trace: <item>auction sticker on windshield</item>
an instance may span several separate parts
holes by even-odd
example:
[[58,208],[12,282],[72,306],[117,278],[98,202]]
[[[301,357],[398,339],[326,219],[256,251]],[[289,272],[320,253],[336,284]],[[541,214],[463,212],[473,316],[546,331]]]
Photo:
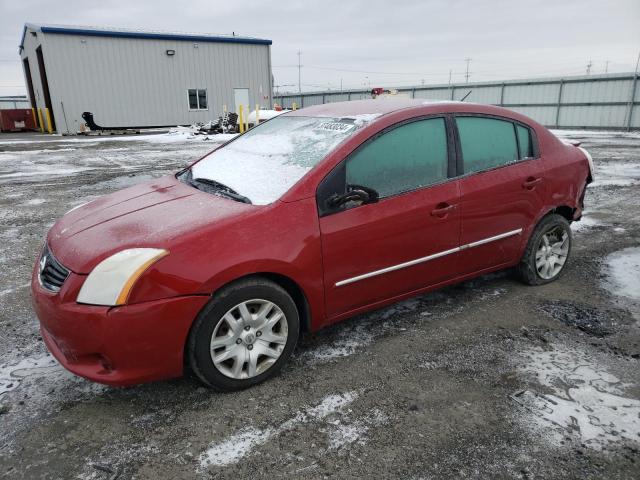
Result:
[[355,127],[354,123],[334,122],[323,122],[318,124],[315,128],[317,130],[325,130],[342,132],[346,132]]

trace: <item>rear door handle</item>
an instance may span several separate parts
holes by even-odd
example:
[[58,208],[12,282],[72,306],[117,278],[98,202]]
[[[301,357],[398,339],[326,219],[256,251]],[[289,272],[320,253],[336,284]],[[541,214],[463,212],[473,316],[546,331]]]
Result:
[[441,218],[445,217],[445,216],[456,208],[456,205],[449,204],[445,202],[442,202],[437,205],[435,209],[431,211],[431,215],[434,216]]
[[544,180],[541,178],[528,177],[526,181],[522,184],[523,188],[531,190],[532,189],[537,185],[541,183]]

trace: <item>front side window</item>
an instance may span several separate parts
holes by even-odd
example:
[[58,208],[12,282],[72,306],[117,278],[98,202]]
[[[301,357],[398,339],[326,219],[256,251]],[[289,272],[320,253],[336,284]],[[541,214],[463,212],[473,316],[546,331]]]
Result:
[[376,190],[380,198],[386,197],[405,192],[436,183],[447,178],[447,167],[448,161],[446,128],[444,118],[434,118],[409,123],[384,133],[363,146],[348,159],[346,165],[346,186],[357,185],[364,186]]
[[259,205],[268,204],[278,199],[340,143],[359,129],[364,123],[354,118],[336,118],[291,116],[283,115],[272,119],[251,129],[228,144],[214,151],[191,168],[191,175],[194,181],[201,179],[215,182]]
[[519,156],[514,125],[512,122],[490,118],[480,117],[458,117],[456,119],[462,152],[464,173],[471,173],[491,169],[517,160]]
[[205,110],[208,108],[207,101],[207,89],[188,89],[188,101],[190,110]]

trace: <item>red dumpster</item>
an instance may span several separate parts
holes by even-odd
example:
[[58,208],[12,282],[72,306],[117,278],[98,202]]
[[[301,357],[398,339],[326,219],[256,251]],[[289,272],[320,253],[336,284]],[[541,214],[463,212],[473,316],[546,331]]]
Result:
[[0,131],[7,132],[11,132],[32,130],[36,130],[37,128],[34,121],[33,114],[31,109],[7,109],[5,110],[0,110]]

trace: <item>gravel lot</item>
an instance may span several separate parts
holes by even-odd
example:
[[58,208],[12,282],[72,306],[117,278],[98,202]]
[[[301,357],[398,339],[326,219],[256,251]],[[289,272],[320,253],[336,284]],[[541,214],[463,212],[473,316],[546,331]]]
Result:
[[293,360],[277,378],[250,390],[229,394],[212,393],[190,378],[120,389],[93,384],[64,372],[46,352],[30,304],[28,281],[46,230],[68,209],[111,191],[173,171],[212,148],[212,142],[182,134],[116,138],[78,138],[14,135],[0,135],[0,478],[159,479],[276,477],[335,478],[367,477],[420,479],[457,478],[638,478],[640,465],[640,133],[562,132],[563,136],[583,141],[596,160],[598,179],[587,191],[585,220],[575,224],[573,255],[563,279],[544,287],[526,287],[505,273],[494,274],[357,317],[301,340]]

